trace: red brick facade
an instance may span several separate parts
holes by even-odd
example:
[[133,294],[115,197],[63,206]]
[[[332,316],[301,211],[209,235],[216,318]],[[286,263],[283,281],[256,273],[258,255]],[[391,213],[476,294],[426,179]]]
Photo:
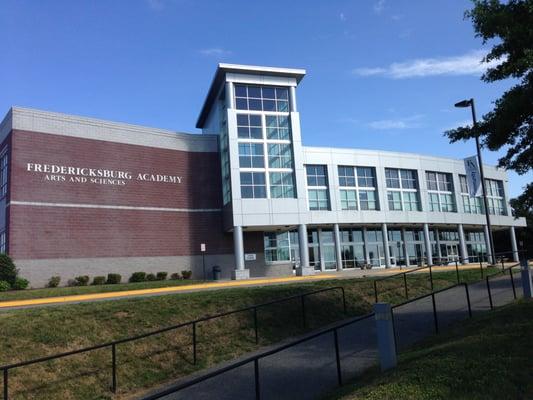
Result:
[[[233,252],[231,234],[223,233],[221,211],[190,212],[199,209],[219,210],[221,206],[220,171],[218,152],[189,152],[23,131],[12,131],[11,150],[9,226],[9,252],[16,259],[171,256],[200,254],[200,243],[206,243],[209,254],[225,254]],[[133,178],[116,185],[72,182],[67,175],[64,181],[45,180],[47,176],[60,175],[28,170],[28,163],[36,164],[101,169],[130,172]],[[94,206],[116,206],[185,209],[189,212],[129,209],[77,207],[53,207],[41,205],[21,205],[16,202],[75,204]],[[143,181],[134,179],[139,173],[179,176],[181,183]]]

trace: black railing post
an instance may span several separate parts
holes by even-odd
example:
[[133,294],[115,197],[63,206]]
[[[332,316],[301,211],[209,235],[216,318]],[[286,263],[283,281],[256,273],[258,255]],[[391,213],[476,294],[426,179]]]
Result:
[[395,353],[398,354],[398,339],[397,334],[395,321],[394,314],[394,308],[391,307],[391,319],[393,331],[394,340],[395,348]]
[[255,359],[254,360],[254,367],[255,387],[255,396],[256,400],[260,400],[260,385],[259,366],[259,359],[257,358]]
[[333,329],[334,337],[335,349],[336,357],[337,373],[339,386],[342,386],[342,372],[341,367],[340,356],[338,338],[338,334],[337,329]]
[[514,299],[516,300],[517,298],[515,285],[514,280],[512,269],[512,268],[513,267],[509,268],[509,271],[511,282],[513,293]]
[[470,298],[468,284],[466,283],[464,283],[465,287],[467,303],[468,303],[468,307],[469,317],[472,318],[472,312]]
[[301,297],[302,316],[302,320],[303,328],[306,329],[307,327],[306,315],[305,308],[305,297],[303,294]]
[[342,294],[343,300],[343,311],[346,316],[347,313],[347,309],[346,302],[345,291],[344,287],[341,287]]
[[487,275],[486,280],[486,282],[488,294],[489,301],[491,310],[493,310],[493,303],[492,298],[490,285],[489,281],[489,277]]
[[459,285],[460,281],[459,270],[458,265],[458,261],[457,258],[455,261],[456,273],[457,282]]
[[375,299],[375,303],[378,303],[378,299],[377,284],[377,280],[374,280],[373,284],[374,284]]
[[117,392],[117,377],[116,350],[116,345],[114,342],[112,345],[112,392],[115,393]]
[[4,369],[3,372],[3,398],[4,400],[8,400],[8,369]]
[[407,284],[406,273],[404,273],[403,276],[404,280],[404,284],[405,294],[406,299],[409,299],[408,294],[408,289]]
[[504,264],[504,257],[502,256],[500,257],[502,268],[502,273],[505,269]]
[[437,315],[436,306],[435,295],[433,292],[431,295],[432,299],[433,311],[434,316],[435,330],[437,334],[439,333],[439,329]]
[[258,324],[257,311],[257,307],[255,307],[253,308],[254,314],[254,324],[255,336],[255,340],[256,346],[259,342],[258,331]]
[[432,267],[433,266],[429,265],[430,276],[430,280],[431,290],[432,292],[434,289],[433,278],[432,271]]
[[197,361],[197,347],[196,322],[193,322],[192,325],[192,330],[193,348],[193,364],[196,365]]

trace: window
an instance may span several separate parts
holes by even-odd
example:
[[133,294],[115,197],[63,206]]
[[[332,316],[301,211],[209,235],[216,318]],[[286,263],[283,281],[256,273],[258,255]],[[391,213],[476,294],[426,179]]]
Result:
[[320,165],[306,165],[307,183],[308,186],[327,186],[327,174],[326,176],[327,171],[326,166]]
[[481,197],[470,197],[468,187],[467,179],[465,175],[459,175],[461,194],[462,201],[463,205],[463,212],[466,213],[476,214],[480,214],[484,213],[483,198]]
[[237,132],[239,138],[250,139],[263,139],[262,124],[261,115],[237,114]]
[[265,115],[266,127],[266,134],[268,140],[290,140],[290,136],[289,121],[288,116],[272,115]]
[[327,179],[327,168],[323,165],[307,165],[306,168],[309,204],[309,210],[329,210],[328,180]]
[[266,191],[265,172],[240,172],[241,188],[241,198],[266,198]]
[[327,189],[308,189],[309,203],[309,210],[329,210],[329,202],[328,198]]
[[294,198],[295,196],[293,176],[293,172],[270,172],[270,186],[271,198]]
[[255,143],[241,142],[238,144],[239,150],[239,164],[240,168],[264,168],[264,152],[262,143]]
[[495,215],[507,215],[504,192],[503,182],[499,180],[485,179],[485,183],[487,195],[489,213]]
[[342,190],[340,191],[341,199],[341,206],[342,210],[356,210],[358,209],[357,204],[357,192],[354,190]]
[[0,233],[0,253],[6,253],[7,249],[6,240],[6,232],[4,231]]
[[414,170],[386,168],[385,173],[387,189],[387,195],[389,210],[394,211],[421,211],[419,198],[417,172]]
[[236,84],[235,87],[235,103],[236,109],[241,110],[267,111],[272,112],[289,112],[288,89],[287,87],[260,86]]
[[430,211],[439,212],[456,212],[455,198],[453,188],[452,174],[448,173],[433,172],[427,171],[426,174],[426,179],[428,191],[429,205]]
[[280,262],[284,261],[288,262],[294,260],[299,259],[298,251],[299,247],[298,236],[297,232],[289,231],[291,232],[264,232],[264,240],[265,260],[268,262]]
[[4,148],[0,154],[0,198],[6,196],[8,187],[8,155],[7,148],[8,147]]
[[291,144],[283,144],[276,143],[272,144],[268,143],[268,159],[269,167],[271,168],[292,169],[292,161]]
[[377,206],[375,191],[376,190],[375,181],[375,169],[371,167],[338,166],[339,181],[341,202],[341,208],[344,210],[375,210]]

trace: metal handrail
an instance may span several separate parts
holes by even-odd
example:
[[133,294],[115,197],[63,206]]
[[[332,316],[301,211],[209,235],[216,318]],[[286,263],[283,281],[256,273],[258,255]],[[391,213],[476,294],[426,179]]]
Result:
[[0,366],[0,371],[3,371],[3,386],[4,400],[8,400],[8,372],[9,370],[65,357],[111,347],[112,351],[112,382],[111,389],[115,394],[117,389],[116,368],[116,346],[122,344],[138,340],[188,326],[193,326],[193,363],[196,364],[196,325],[214,319],[234,314],[253,310],[254,314],[254,320],[255,340],[257,345],[259,339],[258,332],[257,310],[263,307],[296,299],[301,297],[303,327],[307,327],[305,311],[305,298],[310,295],[328,291],[339,290],[342,292],[343,303],[343,311],[345,315],[347,310],[346,305],[345,289],[341,286],[334,286],[336,287],[323,288],[254,305],[213,315],[206,316],[193,320],[137,335],[70,351]]

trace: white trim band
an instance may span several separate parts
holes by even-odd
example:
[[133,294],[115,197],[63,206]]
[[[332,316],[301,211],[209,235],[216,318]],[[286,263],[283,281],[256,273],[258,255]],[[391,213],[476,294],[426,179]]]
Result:
[[178,208],[156,207],[141,207],[131,206],[109,205],[87,204],[65,203],[30,202],[22,201],[10,201],[6,206],[17,205],[35,206],[52,207],[83,208],[104,209],[130,210],[147,211],[176,212],[189,212],[193,213],[200,212],[220,212],[222,209],[198,209]]

